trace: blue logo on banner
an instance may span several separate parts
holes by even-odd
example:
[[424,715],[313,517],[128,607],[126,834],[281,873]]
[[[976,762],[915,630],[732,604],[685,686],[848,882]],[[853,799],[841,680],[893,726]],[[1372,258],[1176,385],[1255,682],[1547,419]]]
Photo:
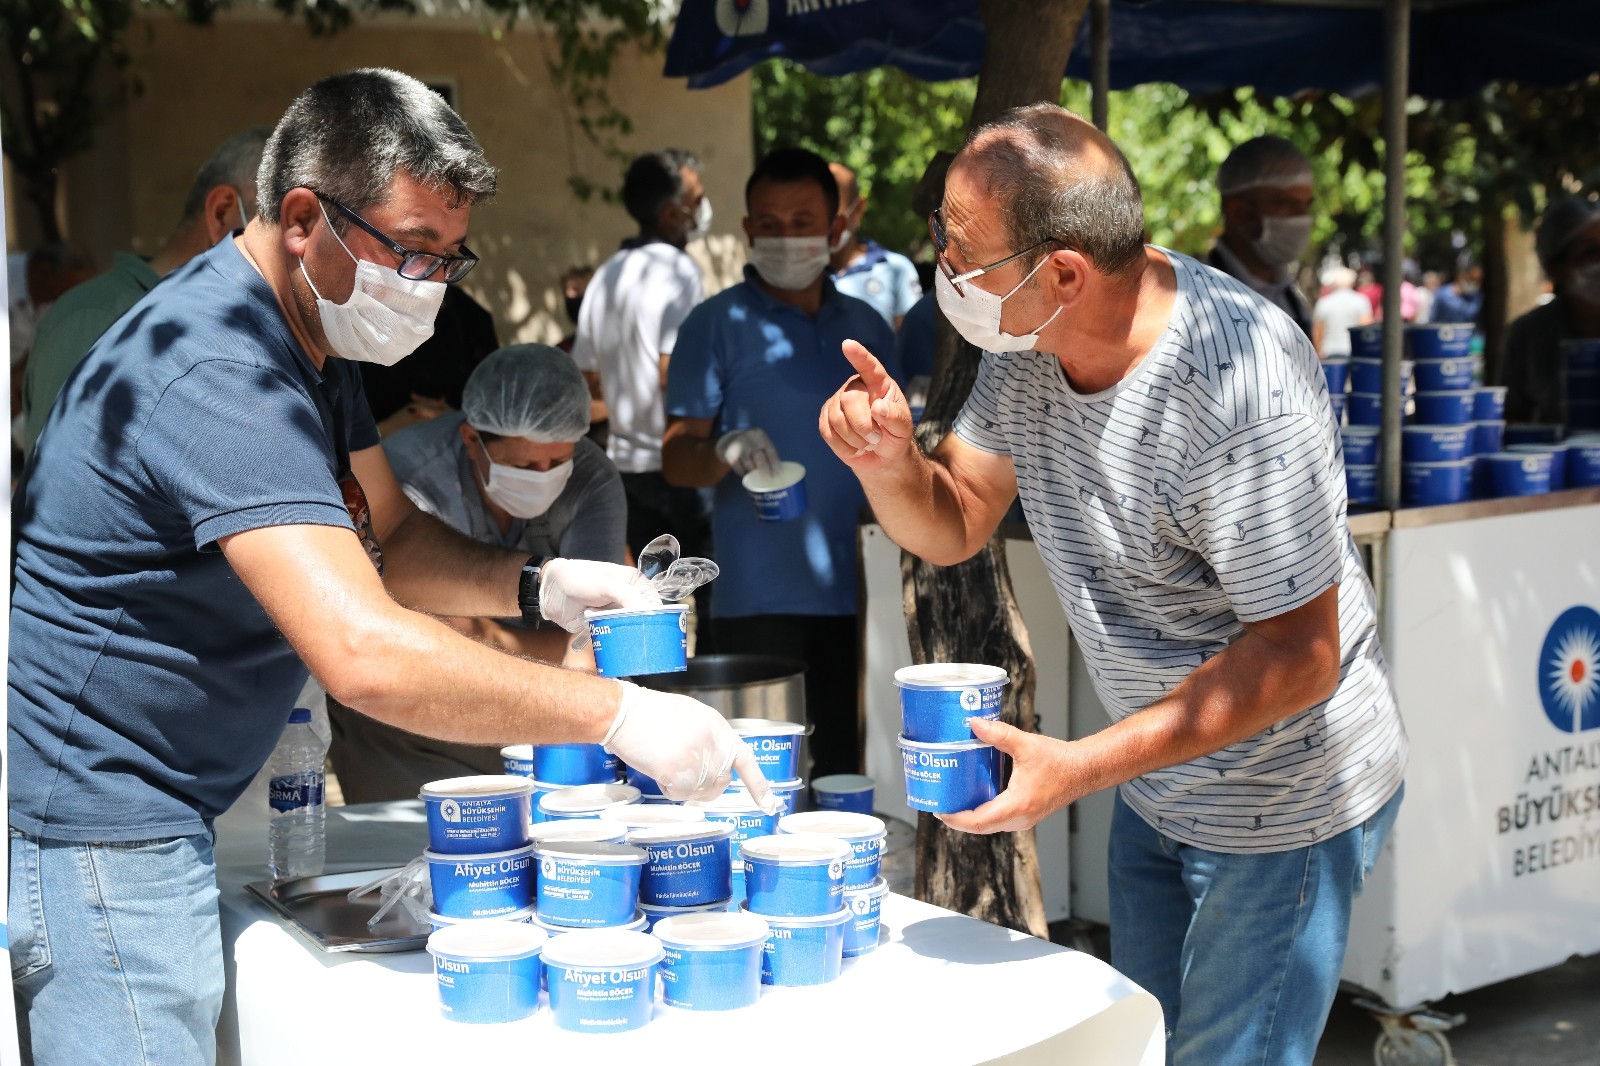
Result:
[[1574,606],[1562,613],[1549,630],[1541,649],[1538,666],[1538,684],[1543,710],[1556,729],[1567,733],[1600,728],[1600,614],[1588,606]]

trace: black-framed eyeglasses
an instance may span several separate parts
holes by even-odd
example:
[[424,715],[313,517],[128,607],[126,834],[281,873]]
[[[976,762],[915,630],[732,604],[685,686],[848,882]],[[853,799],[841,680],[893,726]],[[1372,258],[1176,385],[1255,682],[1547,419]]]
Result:
[[1047,236],[1029,247],[988,265],[957,275],[950,268],[945,259],[946,250],[950,243],[940,208],[935,208],[928,217],[929,232],[936,251],[936,262],[946,276],[957,295],[964,298],[963,283],[1011,263],[1048,244],[1055,243],[1065,245],[1066,241],[1054,236]]
[[444,282],[452,283],[462,280],[480,261],[463,243],[459,254],[440,254],[409,250],[361,217],[358,213],[332,198],[312,189],[313,193],[324,203],[329,204],[367,233],[382,243],[401,260],[396,270],[401,277],[411,280],[429,280],[442,269]]

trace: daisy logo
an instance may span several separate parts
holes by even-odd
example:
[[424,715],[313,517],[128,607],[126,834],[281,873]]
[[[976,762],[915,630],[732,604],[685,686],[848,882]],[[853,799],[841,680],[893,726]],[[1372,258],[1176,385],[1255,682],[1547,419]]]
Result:
[[544,877],[549,878],[554,877],[556,865],[553,859],[545,858],[541,864],[541,872]]
[[458,803],[452,799],[446,799],[440,803],[440,816],[446,823],[459,823],[461,819],[461,813]]
[[981,709],[982,703],[982,694],[978,688],[965,688],[960,692],[959,701],[962,709],[971,712],[975,712]]
[[1564,734],[1600,728],[1600,614],[1588,606],[1574,606],[1562,613],[1550,628],[1541,648],[1538,666],[1538,685],[1544,712],[1552,724]]

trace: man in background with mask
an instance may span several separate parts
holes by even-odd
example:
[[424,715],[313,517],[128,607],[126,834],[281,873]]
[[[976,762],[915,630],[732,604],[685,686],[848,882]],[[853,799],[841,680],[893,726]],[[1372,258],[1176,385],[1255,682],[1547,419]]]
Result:
[[1324,373],[1306,336],[1244,285],[1188,257],[1144,245],[1141,192],[1122,152],[1089,123],[1050,103],[1017,109],[973,131],[948,172],[942,208],[931,217],[939,307],[964,338],[987,353],[953,431],[926,456],[913,439],[909,406],[871,353],[845,345],[858,373],[821,409],[820,430],[839,460],[854,469],[883,528],[900,546],[938,565],[956,564],[981,550],[1018,496],[1111,725],[1096,734],[1068,742],[973,718],[974,733],[1013,758],[1007,791],[972,811],[940,816],[953,829],[980,833],[1022,831],[1084,795],[1118,785],[1109,846],[1112,964],[1159,999],[1170,1035],[1169,1063],[1310,1065],[1339,981],[1353,898],[1378,854],[1398,807],[1407,746],[1378,641],[1374,594],[1346,522],[1345,478]]
[[[696,307],[680,329],[667,390],[668,424],[663,449],[664,474],[674,484],[715,489],[714,527],[720,575],[712,622],[719,652],[782,655],[805,662],[807,712],[816,730],[810,741],[814,776],[859,770],[860,746],[857,706],[856,525],[864,499],[860,487],[819,438],[809,411],[831,393],[848,365],[840,354],[841,341],[855,339],[889,355],[891,372],[898,375],[891,330],[870,304],[839,293],[825,275],[831,246],[844,224],[838,213],[838,187],[824,159],[802,149],[778,149],[759,161],[746,185],[744,230],[751,246],[744,279]],[[788,522],[760,521],[740,480],[745,473],[772,469],[782,459],[804,465],[807,511]]]
[[1481,265],[1468,262],[1459,265],[1451,282],[1441,287],[1434,300],[1430,321],[1437,323],[1475,324],[1483,308],[1482,284],[1483,272]]
[[1309,160],[1292,143],[1278,136],[1261,136],[1237,146],[1220,167],[1216,176],[1225,230],[1205,262],[1235,278],[1289,316],[1309,338],[1314,324],[1311,306],[1294,282],[1291,270],[1308,249],[1312,231],[1313,177]]
[[[669,149],[646,153],[633,160],[623,178],[622,201],[639,231],[597,269],[582,296],[572,354],[597,403],[592,416],[607,423],[606,453],[620,473],[628,501],[627,543],[635,555],[659,534],[674,534],[685,556],[712,556],[709,494],[668,484],[662,476],[663,397],[671,358],[682,322],[705,297],[700,269],[684,248],[708,232],[713,211],[704,191],[699,161],[687,151]],[[708,621],[713,588],[709,585],[696,591],[697,654],[712,650]]]
[[922,296],[922,290],[914,265],[906,256],[888,250],[863,235],[862,227],[868,201],[861,193],[857,177],[853,170],[837,161],[828,165],[839,187],[840,203],[839,212],[843,221],[843,230],[834,242],[830,258],[831,277],[837,291],[863,300],[873,306],[893,329],[898,330],[905,316]]
[[1505,358],[1497,382],[1508,387],[1505,415],[1509,421],[1557,424],[1565,422],[1562,341],[1600,338],[1600,203],[1581,196],[1569,196],[1550,205],[1541,218],[1536,233],[1536,252],[1553,288],[1553,299],[1511,322],[1505,344]]
[[[408,428],[384,440],[383,448],[403,492],[417,507],[474,540],[530,556],[625,562],[626,501],[617,472],[600,448],[587,439],[590,395],[583,377],[566,354],[545,344],[526,344],[498,349],[476,368],[463,387],[463,409]],[[415,797],[425,782],[462,775],[501,773],[499,747],[475,747],[425,738],[349,710],[329,699],[333,738],[330,754],[347,804]],[[461,631],[517,654],[594,670],[592,651],[574,649],[566,631],[554,625],[534,626],[518,618],[448,618],[444,621]]]
[[69,291],[40,322],[36,343],[26,373],[23,396],[26,444],[31,453],[60,388],[101,335],[164,277],[245,225],[255,209],[257,170],[269,131],[266,127],[252,127],[225,140],[201,166],[185,198],[179,223],[154,256],[148,258],[129,252],[117,252],[112,268]]
[[99,340],[61,391],[15,503],[19,521],[8,669],[11,960],[24,1044],[36,1064],[211,1064],[224,981],[211,827],[268,759],[309,670],[337,701],[401,729],[468,744],[596,742],[652,776],[672,799],[709,798],[727,785],[731,765],[769,806],[772,798],[748,750],[716,711],[697,702],[508,655],[446,627],[436,616],[516,616],[582,629],[584,609],[660,602],[638,570],[587,560],[537,558],[475,542],[415,507],[394,480],[360,389],[358,362],[398,362],[428,335],[446,284],[461,280],[477,262],[465,243],[473,205],[494,193],[497,176],[459,115],[421,82],[390,70],[359,70],[325,78],[293,100],[263,150],[257,215],[245,229],[175,271]]

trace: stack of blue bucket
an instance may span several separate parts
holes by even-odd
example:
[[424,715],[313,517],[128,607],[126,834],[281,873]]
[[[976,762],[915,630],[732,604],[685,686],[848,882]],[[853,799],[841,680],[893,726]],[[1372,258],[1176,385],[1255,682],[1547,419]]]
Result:
[[845,865],[844,903],[853,916],[845,927],[842,954],[847,959],[875,951],[879,943],[881,904],[890,889],[880,870],[887,841],[887,825],[881,818],[852,812],[832,811],[814,811],[784,816],[778,823],[779,832],[786,834],[812,834],[836,838],[848,844],[853,852]]
[[970,810],[994,798],[1000,790],[1001,762],[998,750],[979,741],[967,721],[972,718],[999,719],[1007,672],[1001,668],[976,664],[940,663],[904,667],[894,673],[902,708],[902,732],[899,739],[909,807],[932,813],[953,813]]
[[762,955],[762,983],[777,986],[816,985],[834,981],[840,973],[847,927],[852,925],[854,914],[845,904],[846,865],[855,855],[852,844],[836,837],[809,833],[789,833],[749,838],[741,849],[747,895],[742,910],[763,920],[770,930]]
[[534,822],[543,822],[547,816],[539,807],[539,800],[547,793],[575,786],[595,784],[610,784],[619,781],[623,769],[620,761],[598,744],[575,743],[547,745],[514,745],[501,748],[502,761],[506,774],[527,777],[532,783],[534,794],[532,813]]

